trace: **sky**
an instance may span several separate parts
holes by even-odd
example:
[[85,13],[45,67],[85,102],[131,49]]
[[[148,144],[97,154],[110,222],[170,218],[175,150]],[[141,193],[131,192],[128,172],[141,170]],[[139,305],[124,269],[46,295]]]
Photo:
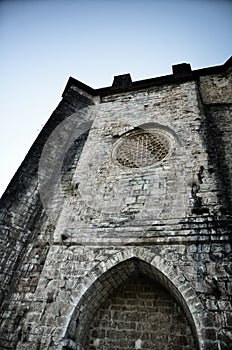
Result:
[[75,78],[94,88],[110,86],[115,75],[130,73],[133,81],[170,74],[172,73],[172,65],[187,62],[195,69],[223,64],[232,54],[231,45],[232,21],[232,0],[23,0],[0,0],[0,119],[0,196],[1,196],[38,134],[61,99],[61,96],[70,75]]

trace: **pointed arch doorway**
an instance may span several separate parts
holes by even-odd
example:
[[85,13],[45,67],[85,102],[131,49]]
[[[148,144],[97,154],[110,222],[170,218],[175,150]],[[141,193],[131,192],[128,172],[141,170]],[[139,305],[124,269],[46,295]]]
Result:
[[[78,350],[135,350],[199,350],[195,326],[190,313],[186,312],[186,305],[181,305],[180,301],[175,299],[175,291],[170,290],[170,285],[167,284],[161,273],[157,274],[153,267],[144,261],[137,258],[132,258],[118,264],[101,275],[86,292],[80,301],[73,315],[69,326],[67,335],[72,344],[76,344]],[[67,346],[62,349],[72,349]]]

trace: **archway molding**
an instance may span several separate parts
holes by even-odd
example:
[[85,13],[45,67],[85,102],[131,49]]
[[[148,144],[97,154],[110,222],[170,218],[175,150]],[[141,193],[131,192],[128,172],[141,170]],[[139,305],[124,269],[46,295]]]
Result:
[[76,302],[72,312],[70,315],[62,337],[62,341],[57,349],[70,349],[83,350],[82,343],[87,331],[87,325],[91,322],[94,313],[97,309],[102,301],[107,299],[112,293],[116,289],[123,283],[135,272],[141,272],[161,284],[170,293],[183,309],[192,329],[199,350],[203,349],[202,321],[203,317],[203,306],[196,294],[190,282],[187,281],[182,271],[170,261],[156,253],[152,249],[135,247],[133,248],[126,248],[110,256],[96,265],[82,280],[78,294],[76,296]]

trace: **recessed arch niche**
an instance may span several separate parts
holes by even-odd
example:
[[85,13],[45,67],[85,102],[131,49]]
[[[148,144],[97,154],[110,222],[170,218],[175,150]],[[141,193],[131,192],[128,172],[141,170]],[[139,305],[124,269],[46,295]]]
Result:
[[117,264],[101,275],[88,289],[79,302],[73,314],[66,333],[66,346],[62,349],[72,349],[68,345],[75,344],[77,350],[130,350],[134,349],[155,350],[199,350],[198,337],[193,319],[186,302],[177,296],[176,288],[166,276],[153,266],[143,260],[133,257]]

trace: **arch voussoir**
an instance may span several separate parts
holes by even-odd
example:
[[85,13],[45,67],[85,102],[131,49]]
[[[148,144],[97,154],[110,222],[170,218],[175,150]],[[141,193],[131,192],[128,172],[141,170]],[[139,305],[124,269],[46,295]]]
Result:
[[[78,324],[81,313],[88,306],[92,303],[92,308],[96,308],[103,298],[107,299],[118,286],[126,281],[130,275],[138,270],[159,282],[174,298],[180,304],[193,328],[198,345],[199,350],[203,349],[201,344],[203,344],[202,340],[201,327],[202,312],[203,308],[199,299],[190,283],[187,281],[179,267],[173,267],[170,262],[160,256],[156,255],[149,249],[136,247],[132,247],[119,251],[106,260],[103,260],[88,273],[81,283],[86,286],[85,292],[76,297],[76,306],[70,318]],[[86,322],[93,316],[86,314],[83,320],[82,330]],[[69,326],[67,328],[63,338],[67,339],[69,335]],[[82,337],[80,329],[77,337]]]

